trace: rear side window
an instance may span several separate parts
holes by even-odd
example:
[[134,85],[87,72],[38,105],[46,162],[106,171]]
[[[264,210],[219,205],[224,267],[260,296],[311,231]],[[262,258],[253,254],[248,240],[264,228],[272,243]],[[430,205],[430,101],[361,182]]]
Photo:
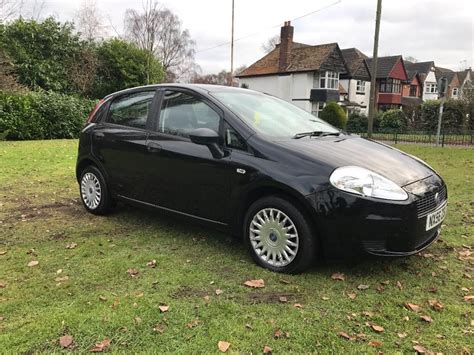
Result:
[[189,133],[193,130],[199,128],[209,128],[219,133],[220,115],[203,101],[189,94],[181,92],[166,90],[160,113],[160,118],[158,130],[163,133],[186,137],[189,137]]
[[155,92],[153,91],[146,91],[122,96],[116,99],[111,103],[107,122],[127,126],[145,129],[148,115]]

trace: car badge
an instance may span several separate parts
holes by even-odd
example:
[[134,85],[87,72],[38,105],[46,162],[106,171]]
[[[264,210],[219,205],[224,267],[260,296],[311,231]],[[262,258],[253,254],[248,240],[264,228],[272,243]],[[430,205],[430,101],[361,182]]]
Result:
[[437,205],[438,203],[439,205],[440,200],[439,202],[439,193],[437,192],[434,197],[434,199]]

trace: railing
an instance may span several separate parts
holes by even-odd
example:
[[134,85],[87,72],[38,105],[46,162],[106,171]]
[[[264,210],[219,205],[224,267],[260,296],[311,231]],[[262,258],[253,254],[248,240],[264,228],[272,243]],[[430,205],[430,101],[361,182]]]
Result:
[[[410,143],[432,145],[436,145],[436,132],[418,131],[407,131],[403,132],[389,131],[377,131],[372,134],[372,139],[396,144],[401,143]],[[446,145],[451,146],[469,146],[474,147],[474,131],[467,131],[463,132],[441,132],[439,145],[443,147]],[[367,132],[350,132],[350,133],[359,135],[363,137],[367,137]]]

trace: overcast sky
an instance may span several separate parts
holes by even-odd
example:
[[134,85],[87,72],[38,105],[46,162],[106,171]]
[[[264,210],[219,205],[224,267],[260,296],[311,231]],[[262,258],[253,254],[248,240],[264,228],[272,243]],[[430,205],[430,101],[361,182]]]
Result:
[[[234,57],[235,67],[251,64],[264,55],[260,45],[268,38],[279,34],[279,28],[284,21],[291,20],[295,28],[294,41],[312,44],[338,42],[341,48],[356,47],[371,57],[375,20],[376,0],[235,0],[235,39],[245,38],[235,42]],[[462,67],[473,65],[473,28],[474,0],[384,0],[383,5],[380,38],[379,55],[401,55],[414,57],[420,61],[434,60],[436,65],[458,70]],[[204,73],[217,72],[223,69],[230,70],[230,45],[207,50],[206,49],[230,41],[231,19],[231,0],[162,0],[161,3],[178,15],[196,43],[196,60]],[[144,0],[97,0],[98,5],[107,22],[111,22],[118,31],[122,30],[122,17],[127,8],[141,9]],[[73,20],[83,0],[46,0],[41,16],[54,15],[61,20]],[[322,10],[298,20],[294,19],[318,9]],[[115,32],[110,28],[110,36]]]

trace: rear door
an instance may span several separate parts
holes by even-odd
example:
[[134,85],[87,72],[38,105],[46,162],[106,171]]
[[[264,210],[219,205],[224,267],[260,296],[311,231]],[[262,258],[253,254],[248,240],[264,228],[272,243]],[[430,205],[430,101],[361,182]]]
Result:
[[157,99],[156,90],[150,90],[136,91],[118,96],[110,102],[107,115],[97,124],[92,134],[92,141],[93,153],[102,163],[105,167],[111,188],[114,193],[134,199],[141,199],[143,195],[144,181],[143,175],[144,163],[144,156],[146,152],[146,143],[151,122],[153,103]]

